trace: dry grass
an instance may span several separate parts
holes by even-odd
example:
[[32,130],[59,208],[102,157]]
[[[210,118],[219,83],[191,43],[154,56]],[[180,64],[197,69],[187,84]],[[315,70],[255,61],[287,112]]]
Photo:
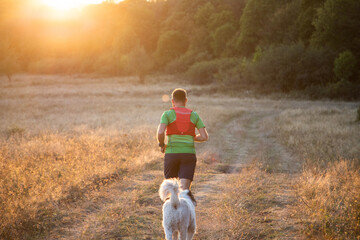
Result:
[[[144,176],[138,175],[135,182],[124,180],[120,187],[122,187],[122,194],[116,196],[116,201],[109,204],[107,208],[102,210],[100,214],[96,214],[90,221],[86,222],[80,236],[74,239],[117,239],[121,237],[121,239],[142,239],[146,238],[157,239],[162,239],[158,236],[163,236],[161,223],[162,217],[161,211],[162,203],[158,196],[158,188],[163,179],[162,175],[156,175],[148,174]],[[102,198],[104,194],[102,191]],[[116,191],[111,191],[116,193]]]
[[[37,236],[48,231],[55,223],[54,218],[60,218],[59,206],[67,205],[82,199],[89,193],[130,173],[143,170],[161,158],[154,136],[162,112],[170,107],[168,103],[162,102],[161,97],[165,94],[170,94],[174,87],[173,83],[142,85],[131,84],[131,78],[96,78],[45,76],[16,76],[11,85],[1,81],[0,108],[0,230],[0,238],[19,238]],[[208,102],[215,102],[213,99],[191,95],[198,87],[187,86],[191,97],[190,104],[195,103],[200,115],[206,120],[205,124],[211,128],[219,120],[227,118],[229,114],[224,106],[230,102],[228,101],[208,109],[204,107]],[[154,83],[162,78],[149,81]],[[231,104],[237,104],[230,99]]]
[[[356,107],[320,106],[311,106],[302,105],[294,109],[285,109],[273,118],[267,118],[262,123],[263,131],[269,130],[273,132],[268,136],[273,136],[295,153],[298,158],[306,160],[301,173],[279,171],[283,164],[279,164],[280,156],[273,156],[266,151],[269,146],[274,151],[279,151],[274,144],[267,145],[270,139],[265,139],[257,148],[259,159],[226,180],[219,188],[224,194],[214,200],[214,206],[205,214],[211,221],[200,219],[201,226],[199,239],[286,239],[294,233],[300,239],[306,237],[313,239],[360,239],[360,182],[359,168],[360,146],[360,126],[356,120]],[[268,171],[268,164],[273,164],[273,171]],[[289,156],[285,155],[284,160],[288,160]]]
[[317,167],[325,167],[327,163],[337,160],[341,158],[353,160],[359,160],[360,152],[360,125],[356,120],[356,108],[322,107],[315,106],[305,109],[293,109],[283,111],[275,120],[278,124],[275,125],[271,124],[274,132],[278,133],[278,137],[282,143],[297,153],[302,158],[306,160],[308,165],[317,165]]
[[207,212],[207,218],[212,220],[201,222],[199,232],[203,233],[199,236],[199,239],[259,239],[272,234],[268,229],[264,229],[260,226],[262,222],[271,220],[264,218],[263,212],[268,208],[263,203],[269,190],[268,185],[267,173],[260,170],[259,166],[253,164],[239,173],[231,177],[227,183],[222,185],[223,193],[219,193],[220,197],[214,202],[214,206]]
[[[17,231],[22,231],[12,226],[23,226],[22,220],[26,220],[29,224],[38,221],[41,214],[38,209],[53,208],[52,204],[66,203],[81,199],[85,192],[98,188],[128,171],[132,171],[159,156],[153,148],[152,143],[153,134],[148,131],[139,131],[126,133],[115,132],[106,136],[94,133],[85,133],[72,135],[56,133],[45,133],[33,136],[11,136],[7,139],[1,139],[0,146],[0,183],[2,187],[0,195],[1,202],[1,229],[7,229],[2,232],[6,236],[15,236]],[[44,227],[40,223],[38,231]],[[141,134],[142,138],[136,137]]]
[[305,233],[311,238],[340,239],[360,239],[360,205],[359,201],[360,191],[360,126],[356,119],[356,108],[320,107],[311,107],[307,109],[286,110],[275,119],[280,123],[273,128],[281,141],[305,160],[304,170],[296,188],[299,197],[298,212],[302,215],[301,219],[306,223]]
[[[149,162],[159,159],[160,154],[157,150],[154,138],[154,127],[157,123],[162,110],[161,96],[158,92],[169,93],[165,90],[153,89],[152,96],[159,101],[136,96],[123,98],[122,93],[116,90],[132,91],[131,86],[119,86],[111,81],[104,84],[99,79],[95,81],[90,79],[89,83],[79,79],[80,87],[72,85],[67,77],[63,83],[60,77],[46,81],[45,77],[39,77],[37,86],[32,86],[31,77],[21,81],[17,80],[13,85],[2,89],[0,105],[2,113],[0,135],[0,236],[6,238],[21,238],[47,231],[52,225],[52,219],[58,214],[57,209],[59,205],[69,204],[82,198],[86,192],[92,191],[118,178],[126,172],[144,169]],[[151,107],[147,114],[143,114],[149,106]],[[108,92],[114,93],[113,97],[109,96]],[[115,84],[113,89],[110,84]]]
[[[341,232],[321,232],[325,217],[335,213],[336,218],[347,222],[342,224],[350,239],[357,232],[355,225],[356,204],[341,188],[338,195],[325,191],[327,185],[342,186],[358,195],[358,168],[352,170],[348,167],[355,165],[359,158],[359,124],[354,121],[355,108],[350,105],[346,108],[336,107],[336,104],[317,102],[315,107],[307,108],[309,102],[229,97],[217,92],[214,86],[186,86],[175,84],[169,77],[151,78],[146,85],[131,84],[132,78],[100,78],[56,76],[26,76],[18,75],[10,85],[5,81],[0,83],[0,238],[36,238],[48,232],[59,222],[66,223],[63,206],[70,208],[82,201],[90,201],[97,190],[111,198],[111,194],[101,190],[115,182],[127,182],[123,179],[144,170],[148,171],[162,160],[154,136],[161,113],[170,106],[161,100],[162,94],[169,94],[174,87],[189,88],[190,106],[202,116],[210,133],[210,142],[199,150],[196,182],[200,184],[219,172],[226,173],[236,154],[233,150],[236,145],[231,145],[232,140],[223,137],[231,134],[242,139],[247,136],[240,123],[235,121],[231,129],[222,129],[221,124],[244,112],[282,112],[276,120],[277,126],[271,118],[265,125],[276,133],[278,139],[303,158],[314,161],[321,170],[315,171],[309,167],[304,173],[297,190],[309,206],[318,206],[319,197],[328,213],[324,214],[317,207],[310,212],[302,206],[305,218],[315,226],[307,233],[328,236],[341,236]],[[209,226],[213,221],[200,221],[198,237],[202,239],[243,239],[268,237],[272,238],[279,237],[274,229],[263,226],[272,223],[272,219],[265,218],[274,204],[274,194],[286,177],[280,174],[275,175],[265,171],[262,163],[258,162],[236,174],[224,185],[224,194],[214,201],[217,205],[212,209],[206,209],[205,215],[218,220],[216,227]],[[81,235],[84,239],[93,238],[115,238],[122,235],[130,239],[144,239],[138,236],[149,236],[155,238],[162,234],[159,212],[161,203],[157,195],[157,188],[162,178],[156,173],[153,182],[146,179],[123,196],[119,197],[113,205],[104,208],[103,216],[96,216],[96,221],[89,224]],[[326,166],[327,159],[335,160],[340,157],[355,160],[350,163]],[[335,175],[334,169],[348,169],[345,175]],[[312,199],[305,194],[310,189],[315,192]],[[337,210],[345,203],[348,210]],[[102,230],[97,232],[98,221],[102,224]],[[331,104],[331,110],[322,106]],[[339,182],[330,182],[331,176]],[[316,186],[323,181],[323,188]],[[98,196],[100,201],[107,196]],[[137,229],[135,235],[130,229]],[[342,197],[350,200],[341,201]],[[326,199],[331,195],[333,200]]]
[[311,169],[305,170],[300,181],[297,186],[298,194],[301,200],[298,210],[306,220],[307,225],[306,234],[311,237],[322,237],[326,239],[360,239],[360,180],[359,169],[354,167],[354,165],[351,161],[341,160],[331,164],[326,170],[318,171]]

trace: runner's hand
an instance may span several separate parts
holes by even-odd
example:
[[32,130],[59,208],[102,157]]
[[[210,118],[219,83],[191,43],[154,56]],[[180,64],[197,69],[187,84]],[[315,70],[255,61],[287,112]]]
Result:
[[161,152],[164,153],[166,149],[167,144],[166,146],[165,144],[162,148],[161,146]]

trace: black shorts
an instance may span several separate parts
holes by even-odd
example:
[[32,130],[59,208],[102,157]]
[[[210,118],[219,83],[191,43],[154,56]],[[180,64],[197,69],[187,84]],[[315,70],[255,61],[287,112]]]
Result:
[[195,154],[189,153],[167,153],[166,155],[165,153],[164,166],[164,175],[166,179],[171,178],[177,178],[177,177],[186,179],[193,180],[194,173],[197,159]]

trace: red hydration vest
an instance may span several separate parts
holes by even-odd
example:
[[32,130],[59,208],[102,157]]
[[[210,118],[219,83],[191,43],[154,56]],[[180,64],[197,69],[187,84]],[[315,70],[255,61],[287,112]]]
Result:
[[191,122],[190,118],[192,111],[191,109],[179,107],[174,107],[176,108],[171,108],[171,110],[174,110],[176,114],[176,120],[171,123],[167,126],[166,135],[175,135],[173,134],[180,135],[185,135],[196,136],[195,131],[195,124]]

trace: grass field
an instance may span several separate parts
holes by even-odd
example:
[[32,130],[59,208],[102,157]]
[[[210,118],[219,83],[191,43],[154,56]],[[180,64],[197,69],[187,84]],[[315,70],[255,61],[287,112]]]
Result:
[[281,239],[296,238],[355,239],[360,237],[360,205],[358,198],[360,191],[359,163],[360,155],[360,124],[356,120],[356,109],[360,103],[348,102],[293,100],[288,98],[250,97],[245,91],[236,96],[219,92],[215,85],[201,86],[178,83],[170,76],[152,77],[143,85],[131,84],[132,78],[105,78],[93,77],[17,75],[10,85],[4,77],[0,82],[0,238],[33,239],[164,239],[161,224],[161,202],[157,193],[162,178],[162,155],[159,151],[155,138],[156,129],[162,112],[170,107],[170,102],[163,101],[175,87],[185,87],[189,92],[189,107],[198,112],[203,119],[211,137],[209,142],[197,145],[198,160],[193,190],[199,203],[197,208],[198,228],[196,239]]

